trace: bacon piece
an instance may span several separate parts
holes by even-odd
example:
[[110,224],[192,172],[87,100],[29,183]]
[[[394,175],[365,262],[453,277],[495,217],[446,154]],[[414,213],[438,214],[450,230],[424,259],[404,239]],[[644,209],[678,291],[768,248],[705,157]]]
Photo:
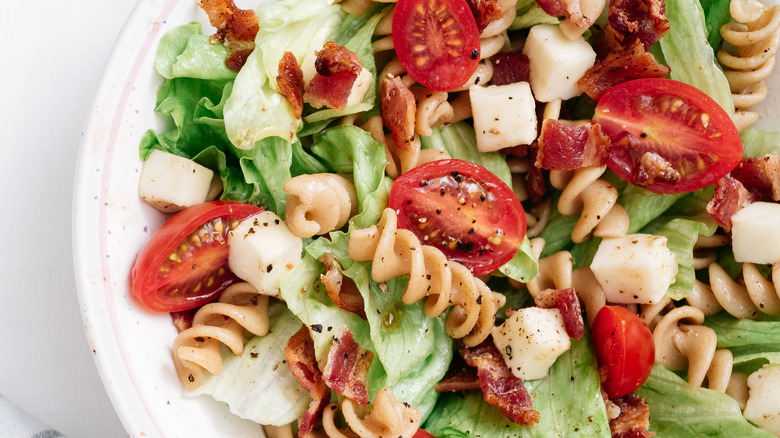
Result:
[[611,142],[609,138],[603,132],[600,125],[596,123],[579,124],[553,119],[547,119],[543,122],[538,142],[539,146],[535,163],[536,167],[549,170],[573,170],[583,167],[600,166],[606,163]]
[[[526,177],[527,178],[526,187],[530,200],[535,203],[539,201],[546,193],[546,178],[544,172],[541,168],[535,166],[531,166]],[[536,162],[538,154],[538,147],[530,147],[529,152],[531,161]]]
[[276,78],[277,83],[280,88],[282,93],[290,103],[296,118],[300,119],[302,115],[304,86],[303,73],[293,53],[286,51],[283,55],[278,66],[278,75]]
[[226,59],[226,64],[232,71],[239,72],[246,62],[253,49],[246,49],[244,50],[239,50],[230,54]]
[[254,41],[259,28],[257,17],[252,9],[241,9],[236,6],[233,0],[198,0],[197,4],[203,9],[208,16],[211,25],[218,30],[211,38],[212,44],[221,41],[232,51],[236,52],[240,50],[250,50],[254,49]]
[[527,82],[529,79],[530,66],[528,57],[522,53],[516,52],[500,52],[491,57],[493,68],[493,76],[491,82],[492,85],[505,85],[520,82]]
[[170,314],[174,325],[179,333],[191,327],[192,327],[194,315],[196,309],[186,310],[187,311],[171,312]]
[[484,399],[488,403],[496,407],[509,419],[521,425],[531,426],[537,423],[539,419],[539,413],[532,409],[532,401],[528,392],[524,386],[523,381],[512,374],[500,353],[491,340],[487,340],[472,348],[460,348],[459,352],[469,366],[475,366],[478,370],[478,375]]
[[584,74],[577,82],[578,87],[585,92],[588,96],[597,101],[606,91],[619,84],[631,80],[645,78],[661,78],[669,74],[669,68],[657,62],[653,55],[646,50],[639,40],[634,40],[632,44],[622,50],[612,51],[603,59],[599,61]]
[[290,369],[302,387],[308,391],[312,401],[300,420],[298,436],[302,438],[308,435],[313,429],[315,425],[321,421],[323,411],[330,401],[330,390],[324,382],[316,360],[313,341],[305,324],[298,332],[289,339],[284,351]]
[[730,232],[732,227],[731,217],[738,211],[756,200],[755,195],[748,191],[740,181],[730,176],[727,176],[716,182],[715,189],[712,200],[706,206],[707,213],[714,219],[717,224],[723,228],[726,232]]
[[481,386],[476,368],[467,365],[463,358],[459,355],[454,355],[446,374],[442,380],[435,385],[436,391],[443,392],[450,392],[476,390],[481,389]]
[[755,195],[757,199],[780,201],[780,155],[767,154],[762,157],[752,158],[743,158],[730,175],[741,182],[747,190]]
[[403,83],[399,77],[386,77],[382,79],[380,104],[382,119],[384,124],[390,131],[397,148],[408,151],[412,149],[414,140],[415,130],[415,120],[417,109],[414,94]]
[[680,173],[674,168],[670,162],[657,153],[648,151],[642,154],[637,161],[637,165],[635,185],[642,187],[647,187],[656,183],[675,184],[681,179]]
[[584,16],[580,7],[580,0],[537,0],[537,3],[543,11],[552,16],[557,17],[564,16],[572,21],[576,25],[581,28],[588,28],[592,24],[590,19]]
[[478,29],[480,33],[491,23],[502,18],[505,12],[503,7],[498,0],[466,0],[476,21]]
[[619,437],[622,438],[641,438],[654,435],[652,433],[648,433],[650,413],[647,403],[641,398],[633,394],[623,397],[610,400],[605,398],[605,402],[607,406],[607,411],[611,413],[617,413],[617,416],[610,415],[609,425],[613,438]]
[[317,73],[305,88],[304,101],[316,108],[324,106],[338,110],[345,109],[353,86],[363,68],[356,54],[348,49],[329,40],[317,54],[315,62],[315,68]]
[[609,2],[608,25],[605,32],[610,33],[621,46],[626,47],[630,45],[636,40],[640,41],[645,49],[649,48],[670,30],[670,25],[665,14],[665,4],[663,0],[614,0]]
[[323,379],[329,388],[365,406],[369,403],[366,380],[368,370],[373,357],[373,353],[360,347],[354,340],[353,335],[346,326],[342,326],[337,332],[333,340],[323,375]]
[[539,298],[535,300],[538,306],[544,308],[557,308],[560,312],[568,335],[573,338],[579,340],[584,334],[584,324],[579,300],[573,287],[563,289],[547,289],[540,294]]
[[366,317],[363,297],[352,279],[344,276],[341,272],[339,263],[330,253],[326,253],[319,260],[326,265],[326,273],[321,275],[320,279],[325,286],[327,294],[338,307],[358,315],[365,321]]

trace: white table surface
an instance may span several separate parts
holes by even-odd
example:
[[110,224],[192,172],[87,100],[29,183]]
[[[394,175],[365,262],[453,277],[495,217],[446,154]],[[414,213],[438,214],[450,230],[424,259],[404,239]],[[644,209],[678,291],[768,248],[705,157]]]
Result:
[[74,0],[66,2],[45,0],[1,1],[5,41],[0,70],[0,150],[2,201],[0,225],[4,235],[0,244],[0,331],[4,343],[0,358],[0,393],[26,411],[71,438],[106,438],[127,436],[99,379],[84,333],[76,293],[71,250],[71,220],[73,180],[81,134],[104,67],[115,39],[136,0]]

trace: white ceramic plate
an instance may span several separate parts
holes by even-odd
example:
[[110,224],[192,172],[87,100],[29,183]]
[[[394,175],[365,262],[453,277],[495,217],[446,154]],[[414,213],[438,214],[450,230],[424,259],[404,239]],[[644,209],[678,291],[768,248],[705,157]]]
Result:
[[224,405],[206,396],[187,399],[176,376],[171,357],[172,342],[176,334],[169,315],[149,312],[132,299],[129,287],[130,272],[138,251],[164,219],[163,215],[140,201],[137,194],[140,163],[138,148],[140,138],[147,129],[160,127],[161,122],[153,112],[157,89],[161,82],[152,65],[159,38],[170,28],[195,20],[204,23],[204,30],[210,32],[206,17],[193,0],[142,0],[137,4],[118,39],[99,88],[81,146],[74,195],[74,230],[73,241],[76,276],[85,330],[101,377],[117,412],[130,437],[263,437],[260,426],[233,416]]
[[[136,193],[141,165],[138,152],[139,139],[148,128],[160,128],[160,121],[153,112],[157,88],[161,81],[154,71],[153,60],[159,38],[170,28],[195,20],[204,24],[204,29],[209,29],[205,16],[192,0],[142,0],[136,6],[117,42],[100,86],[83,139],[79,157],[74,199],[74,234],[73,239],[76,276],[85,329],[99,372],[114,406],[130,437],[263,437],[259,425],[232,416],[224,405],[206,396],[187,399],[178,381],[171,359],[171,346],[176,333],[168,315],[146,311],[132,299],[129,289],[130,272],[137,253],[165,217],[140,201]],[[762,121],[764,128],[777,129],[772,121],[778,119],[778,97],[773,94],[761,109],[771,120]],[[776,71],[771,83],[780,84],[780,74]]]

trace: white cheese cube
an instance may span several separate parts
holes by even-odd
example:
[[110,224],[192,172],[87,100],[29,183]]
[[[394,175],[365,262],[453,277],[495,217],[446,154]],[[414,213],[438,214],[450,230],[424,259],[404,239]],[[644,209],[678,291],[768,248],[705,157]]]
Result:
[[753,423],[766,430],[776,436],[780,436],[780,398],[777,393],[780,383],[780,365],[767,365],[753,373],[748,378],[748,385],[749,397],[744,412],[744,417]]
[[546,376],[550,368],[558,357],[570,348],[571,342],[558,309],[545,309],[537,307],[528,307],[517,311],[501,325],[492,329],[492,337],[495,345],[502,355],[512,374],[521,379],[528,380],[540,379]]
[[530,86],[526,81],[511,84],[498,86],[473,86],[468,89],[470,97],[478,149],[483,152],[497,151],[503,148],[532,143],[537,138],[537,127],[536,104]]
[[565,100],[577,96],[583,93],[575,83],[595,64],[596,55],[590,44],[582,37],[571,39],[567,38],[560,29],[558,25],[546,24],[540,24],[531,28],[522,52],[529,58],[529,80],[536,100],[543,102],[548,102],[558,98]]
[[736,261],[760,264],[772,264],[780,261],[780,204],[768,202],[755,202],[743,208],[732,216],[732,247]]
[[603,239],[595,255],[590,268],[596,278],[604,290],[608,302],[624,304],[633,303],[657,303],[662,299],[677,275],[678,267],[675,255],[668,249],[666,237],[643,234],[632,234],[623,237]]
[[262,211],[242,221],[228,233],[229,256],[228,260],[230,270],[240,278],[254,286],[260,293],[279,297],[281,279],[301,260],[302,248],[302,240],[291,233],[284,222],[275,213],[268,211]]
[[214,172],[209,169],[186,158],[159,150],[153,150],[144,163],[139,182],[139,197],[143,200],[157,209],[165,213],[176,212],[188,207],[205,202],[208,198]]

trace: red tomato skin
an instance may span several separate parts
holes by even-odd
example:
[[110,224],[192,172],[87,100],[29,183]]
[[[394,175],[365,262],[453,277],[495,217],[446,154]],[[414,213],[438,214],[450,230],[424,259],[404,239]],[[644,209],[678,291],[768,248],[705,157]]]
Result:
[[[730,172],[739,162],[743,154],[742,144],[738,133],[731,119],[718,103],[701,91],[685,83],[665,78],[649,78],[629,81],[618,85],[606,92],[598,102],[593,121],[599,123],[606,134],[612,141],[608,166],[625,181],[641,186],[655,193],[677,193],[690,192],[711,185]],[[679,182],[650,181],[643,184],[639,183],[637,160],[645,151],[652,151],[669,161],[679,170],[675,164],[685,167]],[[681,164],[681,158],[687,159],[687,164]],[[703,113],[707,114],[706,121],[701,117]]]
[[652,370],[655,359],[655,352],[654,343],[651,331],[642,319],[631,311],[619,306],[604,306],[597,314],[592,325],[592,338],[602,378],[602,385],[610,399],[621,397],[630,394],[638,388],[646,381]]
[[[490,273],[510,260],[516,253],[525,235],[526,223],[524,210],[511,188],[485,168],[470,162],[459,160],[439,160],[418,166],[397,178],[391,188],[389,206],[398,213],[398,226],[412,231],[425,244],[437,247],[451,260],[458,261],[478,275]],[[459,196],[465,192],[448,190],[456,184],[456,178],[476,189],[468,198]],[[500,243],[492,243],[489,239],[497,236]],[[486,194],[485,199],[478,197],[482,193]],[[449,243],[452,247],[442,244]]]
[[[399,60],[406,70],[418,83],[432,90],[447,91],[463,86],[476,70],[479,62],[480,45],[479,34],[475,18],[465,0],[399,0],[394,11],[392,26],[392,36],[395,49]],[[457,47],[440,40],[445,33],[432,18],[431,4],[437,11],[440,4],[444,6],[443,15],[454,20],[447,24],[457,31]],[[420,29],[421,20],[417,14],[421,9],[426,13],[425,27]],[[427,49],[421,52],[413,49],[422,45]],[[420,66],[417,59],[425,59],[429,61]]]
[[416,433],[411,437],[414,438],[436,438],[435,436],[429,433],[423,429],[418,429]]
[[[131,279],[131,289],[134,295],[143,305],[152,310],[163,312],[180,312],[198,307],[215,299],[228,286],[238,279],[227,268],[228,245],[226,240],[222,243],[209,246],[203,245],[200,251],[192,251],[188,254],[196,263],[187,258],[180,264],[182,269],[171,269],[167,275],[161,275],[160,269],[168,259],[169,255],[181,245],[186,238],[203,225],[216,218],[240,220],[263,210],[259,207],[234,201],[212,201],[187,208],[172,216],[157,229],[139,253],[132,270]],[[213,275],[215,279],[213,286],[202,288],[199,292],[173,297],[164,293],[163,288],[167,286],[185,284],[192,281],[199,281]],[[220,268],[224,268],[224,275],[214,275]]]

